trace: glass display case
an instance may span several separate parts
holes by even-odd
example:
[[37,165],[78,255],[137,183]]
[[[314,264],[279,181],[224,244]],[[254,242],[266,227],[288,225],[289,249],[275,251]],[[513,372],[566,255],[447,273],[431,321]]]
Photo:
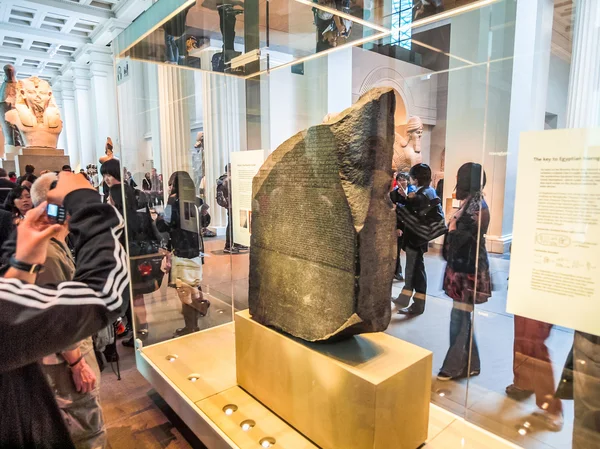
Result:
[[[125,208],[131,269],[132,312],[138,369],[208,447],[345,447],[341,428],[325,436],[313,429],[334,427],[336,416],[348,413],[346,431],[358,442],[351,447],[393,447],[395,441],[418,447],[460,417],[524,448],[596,448],[599,378],[581,367],[597,364],[598,329],[584,316],[595,312],[597,254],[575,252],[567,256],[579,263],[566,267],[561,252],[550,254],[530,243],[557,223],[540,220],[540,215],[566,207],[572,191],[596,201],[600,123],[597,96],[600,50],[590,47],[599,25],[586,22],[586,14],[600,13],[593,0],[565,5],[539,1],[251,1],[224,2],[159,0],[114,41],[120,135],[115,137],[115,155],[134,181],[135,207]],[[309,343],[297,339],[295,323],[310,321],[309,326],[332,320],[341,313],[336,300],[349,288],[350,311],[366,322],[360,304],[385,303],[383,331],[335,342]],[[400,211],[431,185],[450,233],[415,244]],[[377,389],[412,366],[415,370],[398,381],[395,402],[421,410],[426,434],[408,435],[409,418],[399,416],[397,425],[383,417],[396,409],[371,394],[351,396],[357,377]],[[339,174],[346,198],[336,201],[318,189],[329,187],[329,162],[313,162],[331,149],[324,131],[332,129],[338,148],[359,148],[360,162],[344,153],[367,182]],[[271,308],[293,323],[287,334],[257,324],[259,290],[267,285],[280,286],[280,292],[269,290]],[[268,190],[277,213],[266,214],[258,196],[264,179],[289,153],[305,147]],[[543,159],[542,148],[558,160],[573,153],[571,172],[537,173],[524,154]],[[588,249],[595,245],[594,232],[579,214],[570,227],[548,231],[550,240],[575,232]],[[580,298],[590,291],[577,310],[561,313],[560,297]],[[559,204],[547,205],[548,183],[562,185]],[[356,115],[358,127],[338,135],[335,126]],[[356,412],[369,435],[355,435],[350,425]],[[379,95],[387,114],[364,99]],[[429,176],[410,170],[417,164],[427,164]],[[564,280],[582,275],[585,288]],[[351,196],[345,183],[351,183],[362,196]],[[578,203],[589,214],[597,214],[597,207]],[[590,182],[569,181],[571,173]],[[308,386],[298,378],[316,376]],[[383,194],[373,187],[387,182]],[[323,397],[339,408],[325,407]],[[253,375],[269,382],[259,386]],[[287,258],[268,258],[265,251]],[[350,284],[339,281],[349,272]],[[574,382],[575,390],[559,388]]]

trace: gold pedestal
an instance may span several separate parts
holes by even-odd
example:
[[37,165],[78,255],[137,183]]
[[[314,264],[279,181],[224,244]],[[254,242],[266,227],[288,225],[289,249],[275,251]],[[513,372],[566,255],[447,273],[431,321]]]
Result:
[[[235,351],[233,322],[203,331],[136,350],[137,365],[140,371],[172,408],[202,441],[208,449],[255,449],[263,447],[260,442],[270,438],[275,441],[274,449],[318,449],[315,445],[235,384]],[[233,407],[231,412],[226,412],[228,405]]]
[[432,364],[431,352],[383,333],[366,334],[341,342],[329,344],[310,344],[285,335],[257,323],[250,318],[248,310],[235,314],[237,382],[241,387],[323,449],[415,449],[427,440]]

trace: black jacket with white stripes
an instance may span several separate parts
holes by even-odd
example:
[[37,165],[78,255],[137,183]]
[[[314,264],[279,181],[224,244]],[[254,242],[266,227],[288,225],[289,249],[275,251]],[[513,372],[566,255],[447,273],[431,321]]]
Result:
[[56,352],[95,333],[124,312],[129,298],[126,253],[118,241],[124,221],[111,205],[102,204],[98,192],[85,189],[70,193],[64,200],[67,211],[71,216],[69,226],[74,237],[77,260],[74,281],[59,283],[54,290],[24,283],[19,280],[0,278],[0,447],[73,448],[72,443],[57,407],[53,394],[37,362],[44,356]]

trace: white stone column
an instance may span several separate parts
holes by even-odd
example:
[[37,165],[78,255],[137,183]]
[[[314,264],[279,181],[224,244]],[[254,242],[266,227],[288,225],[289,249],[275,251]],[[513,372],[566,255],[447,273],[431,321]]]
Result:
[[90,81],[92,100],[91,108],[92,118],[95,127],[94,144],[94,161],[104,155],[106,138],[110,136],[114,140],[118,134],[118,127],[116,97],[116,88],[114,76],[114,68],[112,55],[109,49],[104,47],[100,49],[88,49]]
[[77,114],[77,110],[75,100],[75,89],[73,80],[63,76],[57,82],[60,87],[62,99],[62,110],[63,130],[60,136],[66,140],[65,150],[70,158],[70,164],[74,170],[81,165],[81,151],[79,141],[79,122]]
[[514,54],[511,88],[507,154],[503,157],[506,161],[502,217],[502,231],[500,241],[507,244],[511,242],[514,217],[514,204],[516,193],[516,179],[518,168],[519,141],[521,133],[528,131],[544,130],[549,81],[554,0],[532,0],[525,2],[517,2]]
[[567,113],[567,128],[588,128],[600,126],[600,0],[578,0],[575,4],[575,15],[573,35],[573,43]]
[[[513,2],[501,2],[493,5],[456,16],[451,18],[450,54],[472,62],[484,63],[467,69],[460,59],[450,58],[450,70],[448,74],[448,93],[445,165],[444,206],[454,191],[456,174],[460,166],[468,162],[481,163],[487,173],[486,200],[490,208],[491,219],[487,240],[489,249],[495,252],[502,252],[507,249],[511,233],[503,229],[504,197],[506,178],[506,158],[511,97],[511,86],[510,81],[513,69],[512,58],[514,47],[514,29],[509,25],[515,23],[515,6]],[[491,23],[508,25],[491,28]],[[491,63],[492,58],[499,60]]]
[[97,163],[97,159],[95,152],[95,141],[96,131],[92,121],[92,114],[93,108],[90,77],[88,66],[84,66],[72,65],[67,72],[70,76],[72,80],[74,89],[75,117],[73,122],[77,129],[79,149],[79,162],[72,168],[76,170],[90,164]]
[[458,168],[466,162],[482,163],[487,175],[486,200],[490,208],[491,220],[487,236],[488,250],[499,253],[506,252],[512,239],[514,201],[520,133],[530,130],[544,129],[552,30],[553,0],[532,0],[516,2],[502,2],[457,16],[452,18],[450,54],[478,63],[488,62],[468,69],[463,61],[451,58],[448,76],[448,100],[446,138],[444,199],[451,198],[455,185],[455,178]]
[[166,195],[168,180],[172,173],[179,171],[193,172],[190,133],[190,117],[188,105],[188,88],[186,84],[190,82],[192,75],[190,71],[164,65],[160,65],[158,69],[159,108],[161,129],[160,136],[161,165],[164,183],[163,187]]
[[63,123],[63,128],[60,134],[58,139],[57,148],[65,151],[65,155],[69,155],[68,154],[67,129],[66,131],[67,125],[65,120],[64,103],[63,105],[62,86],[59,80],[55,80],[52,85],[52,93],[57,106],[59,109],[61,119]]
[[230,152],[246,150],[246,141],[243,137],[246,131],[244,117],[245,108],[244,81],[240,79],[209,73],[202,74],[204,135],[205,167],[205,196],[210,209],[212,225],[216,227],[218,232],[223,233],[227,223],[227,211],[216,203],[216,181],[225,172],[225,168],[230,161]]
[[148,94],[144,91],[144,68],[146,63],[132,61],[129,67],[130,77],[117,86],[118,94],[118,101],[120,136],[118,143],[118,151],[116,155],[121,159],[123,166],[128,168],[134,174],[145,169],[145,162],[153,156],[148,153],[145,143],[146,126],[145,122],[147,106],[143,98]]
[[157,171],[159,173],[163,173],[161,159],[161,132],[160,119],[159,96],[158,71],[158,65],[153,64],[145,66],[145,72],[147,79],[148,90],[147,95],[147,102],[146,102],[150,116],[150,128],[153,166]]

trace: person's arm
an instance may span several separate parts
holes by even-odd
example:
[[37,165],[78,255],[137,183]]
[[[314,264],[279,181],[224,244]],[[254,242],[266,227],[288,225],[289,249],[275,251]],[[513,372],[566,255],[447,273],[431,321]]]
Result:
[[75,349],[61,352],[61,354],[69,365],[73,381],[78,392],[83,393],[89,393],[95,388],[97,379],[93,370],[87,363],[78,345]]
[[[63,203],[71,216],[70,228],[75,240],[77,259],[75,278],[72,282],[62,282],[56,289],[44,288],[30,284],[32,276],[27,273],[12,269],[0,281],[0,359],[0,372],[8,371],[33,362],[48,354],[58,352],[72,344],[96,332],[124,312],[128,299],[128,282],[126,254],[118,239],[123,227],[123,221],[112,206],[101,203],[98,194],[90,188],[73,191],[66,196]],[[23,248],[39,246],[43,239],[25,226],[18,230],[16,258],[29,263],[40,263],[23,252]],[[48,200],[58,204],[62,202],[52,200],[50,191]],[[39,252],[36,248],[33,253]]]

